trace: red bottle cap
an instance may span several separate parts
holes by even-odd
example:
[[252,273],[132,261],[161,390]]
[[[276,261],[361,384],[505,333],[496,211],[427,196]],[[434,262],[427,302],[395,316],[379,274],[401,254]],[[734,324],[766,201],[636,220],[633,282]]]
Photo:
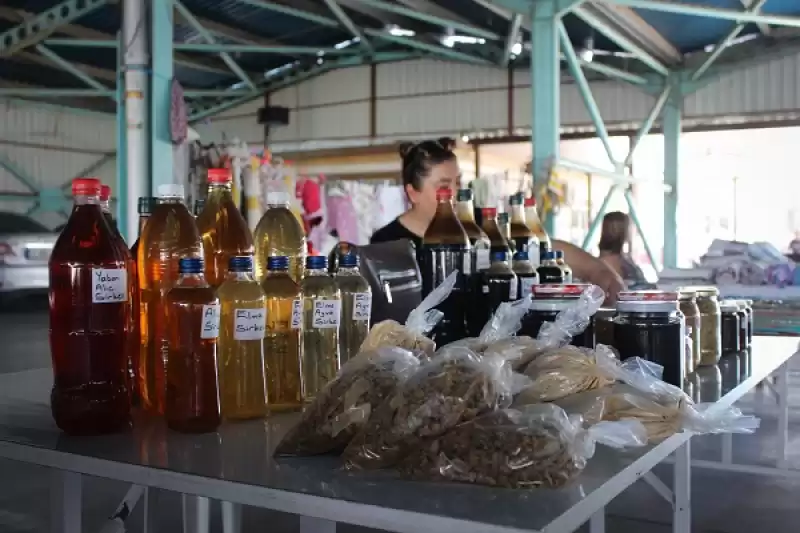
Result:
[[208,183],[223,184],[230,183],[232,180],[231,172],[227,169],[211,168],[213,169],[208,169]]
[[618,293],[618,301],[629,302],[653,302],[674,301],[678,301],[680,295],[676,292],[671,291],[649,290],[642,290],[638,291],[622,291]]
[[535,197],[528,197],[530,198],[525,198],[524,202],[524,206],[527,207],[531,207],[536,206],[536,201]]
[[448,187],[444,187],[437,189],[437,201],[449,201],[452,199],[453,193],[452,189]]
[[100,196],[100,200],[103,201],[109,201],[111,197],[111,190],[110,186],[103,184],[102,186],[101,184]]
[[72,192],[73,196],[99,196],[101,192],[101,182],[96,178],[77,178],[72,181]]
[[495,218],[497,215],[497,208],[482,208],[481,212],[484,218]]

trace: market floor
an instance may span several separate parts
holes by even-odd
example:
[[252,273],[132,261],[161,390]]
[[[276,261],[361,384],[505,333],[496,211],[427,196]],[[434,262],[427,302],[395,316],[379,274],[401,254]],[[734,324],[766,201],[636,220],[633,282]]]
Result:
[[[693,503],[694,533],[749,533],[753,531],[768,531],[772,533],[796,533],[800,517],[797,501],[800,496],[800,481],[709,471],[696,468],[693,472]],[[0,459],[0,533],[49,533],[48,469]],[[36,300],[19,303],[0,311],[0,374],[50,366],[49,359],[29,354],[47,354],[47,321],[45,301]],[[609,505],[607,523],[608,533],[666,533],[671,531],[671,506],[646,484],[638,482]],[[85,533],[99,532],[105,519],[119,503],[127,488],[124,484],[96,478],[87,478],[83,513]],[[734,436],[734,459],[740,462],[752,464],[774,464],[776,447],[775,428],[777,423],[774,415],[758,409],[763,418],[760,436]],[[299,528],[297,516],[248,508],[243,516],[245,532],[295,533]],[[180,532],[180,496],[164,492],[158,514],[159,532]],[[800,470],[800,409],[791,413],[789,463]],[[719,458],[721,436],[710,436],[692,440],[695,456],[714,459]],[[790,384],[792,395],[790,404],[800,407],[800,360],[794,360]],[[221,531],[219,506],[215,504],[212,520],[212,533]],[[662,464],[656,471],[667,484],[671,484],[671,467]],[[135,512],[129,523],[129,531],[141,531],[141,517]],[[337,530],[342,533],[366,532],[364,528],[340,525]]]

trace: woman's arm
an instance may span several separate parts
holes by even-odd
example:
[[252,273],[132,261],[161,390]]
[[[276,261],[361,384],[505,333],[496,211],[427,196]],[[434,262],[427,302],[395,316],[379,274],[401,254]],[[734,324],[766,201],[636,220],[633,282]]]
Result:
[[566,262],[572,269],[575,277],[599,286],[607,293],[606,304],[612,304],[616,301],[617,295],[620,291],[625,290],[625,284],[618,274],[610,267],[606,263],[574,245],[563,241],[553,240],[553,248],[564,252]]

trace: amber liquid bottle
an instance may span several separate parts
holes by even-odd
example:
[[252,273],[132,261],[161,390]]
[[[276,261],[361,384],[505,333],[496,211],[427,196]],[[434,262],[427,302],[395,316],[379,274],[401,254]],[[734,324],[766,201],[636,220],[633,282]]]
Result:
[[484,231],[475,223],[475,214],[472,197],[472,191],[468,189],[460,189],[457,194],[456,213],[467,234],[472,248],[471,257],[472,261],[471,268],[472,273],[468,280],[468,299],[469,303],[467,311],[467,332],[469,336],[478,336],[485,323],[485,312],[477,305],[472,305],[472,302],[479,302],[482,297],[483,282],[481,273],[490,267],[491,263],[490,251],[491,247],[491,241]]
[[536,268],[540,263],[544,253],[552,249],[552,242],[545,230],[539,216],[535,198],[530,196],[524,200],[525,214],[525,221],[527,225],[537,238],[539,242],[539,254],[534,254],[533,251],[529,251],[529,259]]
[[133,314],[133,323],[132,350],[129,367],[130,391],[133,405],[137,407],[140,403],[139,380],[138,374],[140,362],[140,347],[141,343],[139,290],[138,271],[138,257],[139,239],[144,230],[145,226],[151,215],[155,204],[155,197],[139,197],[137,209],[139,216],[138,235],[130,251],[135,266],[132,271],[133,283],[133,294],[132,298]]
[[231,257],[237,256],[252,255],[254,250],[252,237],[247,223],[234,202],[231,192],[232,177],[228,169],[208,169],[208,194],[202,211],[196,218],[197,228],[202,238],[205,261],[205,274],[207,282],[214,288],[218,288],[226,278]]
[[342,256],[337,274],[334,279],[341,292],[342,304],[342,317],[339,334],[340,356],[340,364],[343,365],[357,354],[370,329],[372,295],[370,285],[360,273],[358,256],[353,252]]
[[307,254],[307,244],[305,230],[289,207],[289,195],[281,190],[267,193],[268,207],[258,224],[254,233],[255,249],[256,279],[261,280],[266,273],[268,258],[272,256],[288,256],[290,261],[290,274],[293,280],[299,284],[303,277],[305,258]]
[[166,389],[166,367],[169,353],[166,320],[167,295],[177,280],[179,272],[179,257],[202,257],[202,243],[193,218],[183,203],[183,187],[179,185],[160,185],[157,205],[141,236],[137,262],[140,302],[140,332],[139,389],[142,405],[145,409],[164,414],[164,397]]
[[204,279],[202,258],[180,258],[180,276],[167,297],[168,346],[167,381],[165,407],[165,416],[168,428],[187,433],[202,433],[214,431],[221,422],[217,367],[217,346],[220,322],[220,306],[214,290]]
[[482,229],[489,239],[492,253],[504,251],[502,252],[510,253],[509,243],[503,234],[497,220],[498,213],[496,208],[484,208],[481,210],[482,218]]
[[445,315],[429,335],[440,346],[467,336],[468,280],[472,273],[471,266],[472,261],[470,241],[455,212],[452,201],[452,190],[448,188],[440,188],[437,192],[437,210],[423,237],[422,244],[418,253],[418,260],[422,277],[422,298],[426,296],[442,283],[446,277],[455,271],[459,272],[455,286],[449,296],[437,307]]
[[289,269],[290,262],[288,256],[274,256],[267,259],[267,272],[261,284],[266,298],[267,325],[265,340],[265,366],[269,411],[276,412],[301,410],[303,404],[301,356],[300,345],[302,322],[302,304],[300,296],[300,288],[290,276]]
[[104,218],[99,199],[101,184],[95,178],[73,179],[72,190],[75,201],[69,220],[54,246],[49,263],[49,294],[50,342],[54,379],[51,395],[51,407],[53,418],[60,429],[68,434],[83,435],[110,433],[126,428],[130,421],[130,399],[127,387],[127,358],[131,332],[131,302],[132,278],[128,259],[115,243],[115,237]]
[[514,252],[526,252],[530,255],[531,252],[538,252],[539,248],[539,243],[538,239],[531,229],[526,225],[526,221],[522,193],[518,193],[510,197],[511,213],[511,217],[509,229],[510,239],[513,244]]

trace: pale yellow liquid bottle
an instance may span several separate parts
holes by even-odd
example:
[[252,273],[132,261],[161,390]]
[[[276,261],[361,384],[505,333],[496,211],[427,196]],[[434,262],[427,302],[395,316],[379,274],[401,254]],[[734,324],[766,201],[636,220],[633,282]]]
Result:
[[303,325],[301,346],[304,395],[304,402],[310,402],[321,389],[336,376],[340,366],[339,341],[339,331],[341,315],[341,292],[336,283],[327,273],[327,258],[322,256],[309,256],[306,261],[306,270],[301,285],[301,294],[303,305]]
[[290,275],[295,282],[299,283],[303,276],[303,266],[306,255],[306,237],[304,229],[289,208],[289,198],[287,193],[281,191],[267,193],[268,207],[258,224],[254,233],[255,248],[256,280],[262,280],[267,271],[267,261],[270,256],[288,256],[290,263]]
[[300,288],[289,275],[289,259],[285,256],[274,256],[267,259],[267,273],[262,282],[266,300],[267,324],[265,342],[265,360],[269,410],[275,412],[300,410],[303,405],[300,343],[302,323],[302,303],[300,297]]
[[234,256],[229,261],[227,277],[217,291],[221,307],[220,336],[218,342],[218,366],[221,412],[224,419],[243,419],[264,417],[267,413],[267,388],[265,378],[265,358],[264,343],[266,328],[266,300],[261,286],[252,276],[253,261],[251,256]]
[[339,337],[340,355],[340,361],[342,365],[355,356],[369,331],[371,311],[372,296],[369,284],[360,273],[358,266],[358,256],[352,252],[341,256],[339,268],[335,280],[341,292],[342,307]]
[[231,172],[226,169],[208,169],[208,195],[202,210],[196,218],[197,227],[203,241],[205,260],[205,276],[208,283],[215,288],[219,287],[226,278],[229,262],[233,256],[253,255],[253,238],[245,220],[235,204],[231,191]]

